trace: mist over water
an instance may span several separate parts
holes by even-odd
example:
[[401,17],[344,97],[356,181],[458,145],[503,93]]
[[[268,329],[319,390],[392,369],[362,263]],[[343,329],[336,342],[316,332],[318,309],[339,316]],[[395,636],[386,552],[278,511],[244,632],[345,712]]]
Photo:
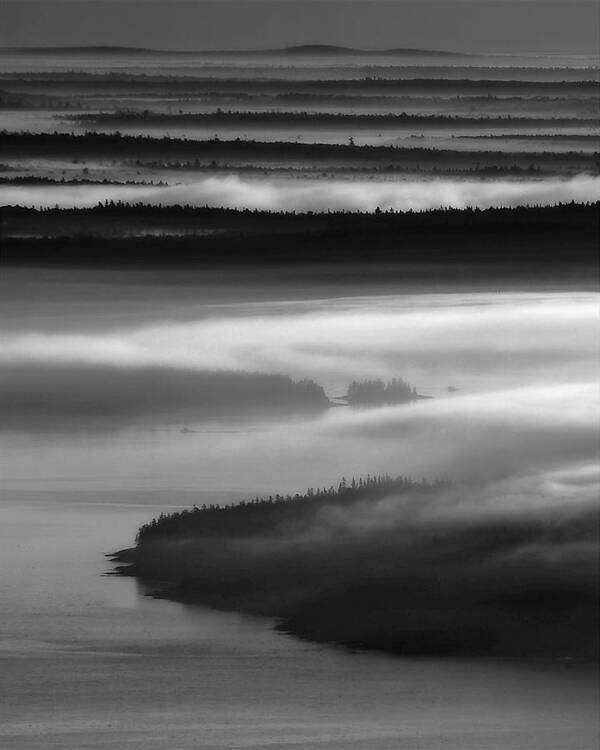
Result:
[[392,181],[328,180],[324,181],[302,180],[251,180],[232,175],[223,177],[211,177],[195,182],[165,187],[132,187],[115,185],[99,186],[0,186],[0,203],[40,207],[88,207],[107,201],[143,202],[154,205],[188,204],[192,205],[280,211],[315,211],[338,210],[358,211],[391,210],[424,210],[442,207],[463,208],[469,206],[483,208],[495,206],[542,205],[574,201],[594,201],[600,199],[600,178],[581,175],[570,179],[496,180],[492,182],[440,179],[429,181],[396,180]]
[[[593,462],[596,451],[598,357],[596,335],[598,295],[582,293],[494,294],[477,293],[355,298],[259,304],[179,307],[173,298],[167,321],[114,325],[120,302],[113,300],[111,331],[81,330],[82,320],[63,321],[56,331],[12,330],[1,338],[7,404],[25,404],[43,387],[63,406],[64,420],[52,410],[46,422],[42,411],[35,426],[23,420],[4,433],[3,474],[10,487],[35,485],[37,477],[60,487],[67,455],[74,459],[72,479],[89,486],[141,487],[157,482],[163,487],[300,491],[306,484],[306,466],[311,465],[311,483],[331,483],[342,475],[380,471],[465,480],[518,475],[542,468]],[[343,395],[352,379],[402,376],[432,399],[408,405],[363,409],[332,407],[317,414],[292,417],[236,418],[235,414],[194,424],[193,397],[181,387],[178,372],[207,374],[225,390],[233,385],[221,372],[283,373],[295,379],[310,378],[324,386],[329,398]],[[156,402],[162,398],[153,374],[158,366],[165,384],[172,380],[179,399],[160,417],[117,409],[98,435],[89,414],[77,414],[77,405],[88,389],[88,401],[101,382],[108,398],[120,403],[128,392],[119,373],[131,373],[141,384],[154,383]],[[61,431],[59,442],[35,436],[39,428]],[[78,378],[77,389],[65,375],[71,367]],[[182,426],[194,427],[194,434],[180,434]],[[237,457],[233,475],[229,456]]]
[[[548,224],[527,226],[513,246],[511,211],[497,257],[505,250],[513,275],[470,267],[471,254],[455,254],[473,214],[440,255],[453,274],[430,274],[426,251],[392,273],[386,261],[371,263],[367,233],[363,258],[345,264],[342,237],[339,255],[307,267],[294,263],[272,266],[148,267],[142,251],[125,267],[102,267],[104,249],[158,246],[180,230],[178,213],[163,227],[158,209],[113,224],[111,213],[25,215],[13,220],[12,263],[0,280],[0,745],[16,750],[135,748],[298,747],[307,750],[418,748],[430,750],[586,750],[598,745],[597,670],[587,659],[586,613],[597,598],[600,394],[599,297],[582,271],[592,207],[562,207]],[[595,62],[590,56],[450,57],[415,54],[158,55],[131,50],[56,52],[0,53],[0,105],[6,128],[45,135],[12,134],[0,148],[0,205],[81,208],[107,201],[225,207],[264,211],[363,211],[537,205],[600,200],[595,150]],[[274,620],[150,598],[140,580],[102,576],[112,566],[105,554],[132,546],[138,529],[160,513],[329,486],[380,473],[412,477],[411,489],[344,505],[327,504],[308,522],[196,545],[217,578],[239,568],[248,599],[273,596],[272,581],[283,583],[281,600],[313,592],[345,625],[396,611],[412,642],[442,632],[462,638],[464,658],[412,658],[350,652],[273,631]],[[443,126],[372,127],[268,124],[261,130],[239,124],[197,127],[186,112],[253,109],[257,92],[266,110],[352,112],[347,94],[388,95],[413,98],[409,113],[439,115]],[[345,397],[353,380],[404,378],[421,397],[406,403],[350,405]],[[478,644],[468,642],[490,623],[514,652],[548,654],[553,658],[472,659]],[[518,258],[558,228],[573,227],[573,246],[549,236],[548,254],[562,262],[556,275]],[[66,233],[74,262],[89,230],[99,253],[97,266],[51,266]],[[141,139],[83,136],[87,126],[151,135]],[[19,248],[38,247],[45,269],[19,265]],[[312,238],[294,232],[282,240],[281,258]],[[248,585],[256,560],[266,573],[265,586]],[[210,228],[185,242],[200,254]],[[119,112],[143,112],[148,114],[130,124]],[[377,585],[388,610],[374,607]],[[537,213],[520,211],[515,226]],[[474,120],[459,128],[456,112]]]
[[[132,310],[124,295],[110,294],[110,319],[104,320],[105,330],[98,330],[96,311],[86,323],[85,309],[92,299],[88,289],[87,303],[70,316],[58,320],[52,331],[30,327],[13,328],[2,333],[0,363],[81,363],[130,367],[157,365],[205,370],[255,370],[315,378],[340,388],[346,379],[358,376],[392,376],[397,369],[405,370],[408,376],[425,384],[457,376],[473,385],[480,374],[498,383],[523,383],[523,372],[544,382],[561,371],[563,375],[595,366],[597,294],[584,292],[419,294],[287,301],[233,303],[217,305],[188,301],[180,305],[175,290],[150,288],[150,293],[163,299],[162,319],[149,318],[133,325],[126,322]],[[43,297],[37,301],[44,308]]]

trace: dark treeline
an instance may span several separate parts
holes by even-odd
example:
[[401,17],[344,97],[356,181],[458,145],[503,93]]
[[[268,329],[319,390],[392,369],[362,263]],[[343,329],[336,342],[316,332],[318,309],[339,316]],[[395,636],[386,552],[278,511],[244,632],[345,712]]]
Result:
[[316,515],[324,506],[333,505],[348,506],[364,500],[374,501],[384,497],[392,492],[429,491],[445,486],[442,482],[429,483],[424,481],[418,483],[406,477],[392,477],[386,474],[350,480],[342,479],[339,485],[322,488],[310,488],[303,494],[285,495],[277,494],[261,498],[257,497],[228,505],[206,504],[166,515],[162,514],[140,528],[136,537],[136,544],[140,547],[161,540],[177,538],[241,538],[282,535],[289,532],[291,526],[306,525],[313,522]]
[[166,162],[175,159],[244,159],[255,164],[261,160],[270,161],[302,160],[315,164],[351,163],[355,162],[387,165],[408,163],[441,168],[445,165],[511,166],[515,164],[532,163],[537,166],[568,165],[579,171],[597,171],[599,164],[598,155],[578,152],[560,153],[527,153],[496,151],[460,151],[430,148],[341,144],[305,143],[282,141],[267,142],[252,140],[233,139],[229,140],[219,139],[201,140],[91,132],[79,135],[68,133],[37,133],[0,131],[0,159],[50,157],[70,158],[97,157],[111,160],[121,158],[156,158]]
[[268,414],[315,414],[331,406],[323,387],[311,380],[296,380],[284,375],[258,372],[197,370],[172,366],[139,366],[121,367],[109,365],[39,364],[33,368],[18,363],[4,365],[0,374],[0,419],[4,425],[44,425],[56,429],[64,425],[86,428],[92,426],[113,426],[132,421],[182,422],[219,416],[255,413]]
[[[405,105],[412,107],[436,107],[446,109],[459,106],[468,107],[493,107],[501,110],[511,106],[523,109],[542,106],[555,114],[557,109],[568,109],[585,108],[595,112],[598,108],[596,96],[548,94],[524,95],[501,95],[481,92],[457,94],[448,92],[446,96],[424,92],[409,94],[393,94],[358,92],[353,94],[305,92],[292,90],[281,92],[258,92],[254,93],[222,91],[217,90],[202,91],[184,90],[177,92],[177,102],[224,102],[233,106],[236,101],[248,105],[321,105],[326,108],[338,106],[351,107],[371,107],[388,105],[395,108]],[[0,89],[0,103],[4,106],[21,106],[67,108],[73,105],[84,109],[86,103],[96,106],[98,102],[115,105],[142,96],[147,100],[161,102],[164,98],[173,101],[173,92],[167,89],[95,92],[84,92],[72,91],[50,94],[12,92]],[[140,111],[140,107],[130,106],[126,108],[121,104],[125,111]]]
[[288,166],[275,166],[263,164],[235,164],[227,162],[220,163],[215,160],[208,163],[197,160],[191,161],[183,161],[179,160],[170,162],[133,160],[128,163],[138,168],[157,170],[171,170],[236,173],[257,173],[263,175],[287,175],[328,177],[333,175],[364,176],[397,174],[408,175],[472,177],[498,177],[502,176],[525,177],[544,174],[563,175],[571,174],[573,170],[567,164],[541,167],[531,163],[525,166],[517,164],[478,166],[469,168],[435,167],[423,168],[415,164],[390,164],[378,167],[335,165],[304,166],[300,167]]
[[165,186],[169,183],[162,181],[120,180],[116,178],[105,178],[99,179],[55,177],[26,175],[12,177],[0,176],[0,184],[7,185],[104,185],[145,186]]
[[[367,112],[384,109],[389,113],[404,111],[408,114],[450,114],[468,116],[502,115],[547,117],[563,115],[591,118],[598,113],[597,96],[509,96],[460,94],[445,97],[438,95],[425,96],[371,94],[364,92],[353,95],[292,92],[282,93],[239,93],[214,91],[204,92],[181,91],[176,100],[170,91],[146,92],[142,91],[97,93],[93,95],[75,92],[50,95],[31,93],[12,93],[0,90],[0,108],[13,109],[53,109],[62,114],[64,110],[105,112],[124,111],[140,111],[157,106],[167,105],[169,111],[183,114],[185,106],[196,105],[236,109],[269,110],[280,108],[295,110],[301,107],[326,111],[361,110]],[[132,99],[143,98],[143,106],[138,106]]]
[[366,405],[406,403],[420,399],[416,389],[401,378],[395,378],[385,383],[382,379],[372,380],[354,381],[349,385],[346,398],[350,405]]
[[513,105],[542,104],[578,106],[587,105],[593,105],[597,110],[598,104],[594,97],[537,94],[529,96],[486,94],[476,92],[472,94],[454,94],[445,96],[429,95],[425,92],[420,95],[410,94],[386,95],[370,94],[366,92],[353,94],[330,94],[310,92],[288,92],[269,94],[246,94],[242,92],[233,96],[227,92],[214,91],[205,93],[207,98],[214,96],[226,96],[230,99],[245,98],[261,101],[261,96],[267,101],[304,101],[312,103],[332,104],[345,103],[353,105],[365,105],[370,103],[383,104],[388,102],[392,104],[400,104],[404,102],[408,104],[420,105],[424,103],[444,106],[462,103],[472,105],[479,104],[483,105],[490,104]]
[[[120,90],[130,93],[164,92],[178,95],[188,92],[194,94],[215,91],[244,94],[257,92],[278,93],[296,92],[301,93],[336,92],[348,95],[357,91],[405,93],[423,92],[429,94],[514,93],[518,95],[559,95],[563,94],[594,95],[600,93],[600,83],[594,74],[583,75],[578,71],[563,69],[564,78],[555,80],[513,80],[486,78],[486,70],[489,74],[493,69],[483,69],[475,78],[448,78],[448,69],[440,69],[440,77],[423,77],[409,78],[410,71],[404,69],[405,78],[368,76],[344,80],[324,79],[320,80],[279,78],[246,78],[182,77],[154,75],[111,73],[105,74],[81,72],[32,73],[15,76],[10,74],[0,75],[0,86],[9,90],[25,90],[42,85],[57,91],[107,93]],[[567,79],[579,73],[578,80]]]
[[[272,125],[285,127],[308,126],[342,127],[349,126],[360,128],[368,127],[431,126],[495,128],[509,125],[515,127],[584,127],[589,120],[573,117],[563,117],[485,116],[469,117],[458,115],[434,114],[410,114],[404,113],[370,114],[285,111],[273,111],[263,112],[224,110],[218,110],[208,113],[162,113],[145,111],[124,111],[71,115],[70,119],[86,124],[117,126],[121,124],[174,125],[193,124],[200,125],[241,125],[253,127],[260,127]],[[591,116],[588,124],[595,125],[597,120]]]
[[582,133],[515,133],[499,133],[497,134],[473,135],[465,134],[460,136],[462,140],[477,139],[486,139],[487,141],[500,140],[523,140],[527,141],[544,140],[551,140],[556,143],[567,142],[572,142],[584,144],[593,144],[600,147],[600,137],[598,134]]
[[589,226],[597,221],[600,203],[569,203],[550,206],[535,206],[475,208],[438,208],[419,211],[396,211],[356,212],[341,210],[329,210],[321,212],[275,212],[258,209],[243,209],[175,204],[169,205],[124,202],[110,200],[91,207],[59,208],[55,207],[37,208],[15,205],[0,206],[0,220],[5,231],[10,233],[10,221],[25,219],[32,229],[37,221],[65,223],[82,221],[88,222],[96,218],[103,220],[136,219],[150,220],[157,217],[184,223],[198,221],[202,227],[205,221],[225,221],[232,229],[281,228],[285,226],[292,232],[299,230],[339,229],[351,233],[362,230],[370,232],[380,230],[411,230],[421,231],[437,227],[444,229],[457,228],[461,230],[487,227],[497,232],[505,225],[511,231],[518,227],[534,227],[538,230],[563,224]]
[[[373,273],[398,274],[406,281],[463,283],[477,281],[541,283],[594,286],[598,271],[598,204],[582,205],[574,204],[552,207],[399,213],[383,212],[368,214],[269,214],[264,212],[176,207],[110,206],[94,209],[39,211],[16,207],[0,208],[1,230],[3,235],[2,264],[89,267],[127,266],[240,268],[334,266],[339,273],[360,267]],[[171,216],[181,234],[126,237],[136,212],[153,214],[152,227]],[[117,220],[130,216],[122,225],[123,236],[108,236],[117,232]],[[17,235],[19,230],[28,236],[10,236],[9,225]],[[94,235],[90,235],[92,222],[99,218]],[[201,232],[202,227],[220,231]]]

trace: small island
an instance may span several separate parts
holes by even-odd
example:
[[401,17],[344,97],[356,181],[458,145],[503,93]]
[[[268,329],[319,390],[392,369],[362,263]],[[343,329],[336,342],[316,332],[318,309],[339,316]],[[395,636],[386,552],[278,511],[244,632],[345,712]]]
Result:
[[426,397],[418,394],[416,389],[401,378],[395,378],[385,383],[382,379],[354,381],[350,384],[345,399],[349,405],[363,406],[374,405],[387,405],[409,403]]

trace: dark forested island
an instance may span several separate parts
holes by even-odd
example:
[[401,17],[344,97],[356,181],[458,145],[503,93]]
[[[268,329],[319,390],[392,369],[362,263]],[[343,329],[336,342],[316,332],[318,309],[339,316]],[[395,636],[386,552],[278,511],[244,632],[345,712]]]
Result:
[[[0,418],[5,427],[53,424],[62,428],[111,428],[129,423],[169,424],[202,422],[216,417],[297,416],[316,416],[332,406],[341,406],[340,399],[330,400],[322,386],[311,379],[295,379],[283,374],[234,370],[210,370],[176,366],[128,366],[48,363],[38,365],[34,371],[21,364],[4,365],[0,377]],[[399,377],[386,383],[381,380],[352,381],[344,399],[349,406],[382,406],[388,404],[405,404],[425,398]],[[196,431],[185,428],[180,432],[191,433]]]
[[[354,648],[379,649],[402,654],[448,654],[597,656],[597,561],[592,549],[597,536],[594,510],[587,507],[504,512],[477,503],[477,489],[386,475],[341,481],[337,487],[310,489],[303,495],[276,495],[227,506],[204,505],[157,518],[139,528],[135,547],[113,555],[119,573],[136,576],[156,596],[277,617],[278,628],[301,637],[342,644]],[[475,503],[476,511],[465,516],[462,503]]]
[[134,366],[71,364],[40,364],[34,370],[22,364],[4,365],[0,378],[0,416],[5,427],[38,424],[50,424],[63,426],[110,427],[130,421],[148,420],[154,423],[184,423],[213,417],[252,414],[314,414],[329,407],[331,403],[322,387],[311,380],[295,380],[284,375],[257,372],[201,370],[171,366]]
[[0,227],[3,235],[2,262],[5,266],[41,266],[248,267],[309,267],[314,263],[348,273],[357,267],[417,280],[460,282],[468,268],[469,280],[503,279],[524,282],[594,285],[598,269],[598,204],[569,204],[546,207],[448,210],[441,209],[419,212],[376,211],[372,213],[325,212],[321,213],[284,213],[175,205],[157,206],[108,202],[94,208],[41,210],[15,206],[0,207]]
[[401,378],[395,378],[387,382],[380,379],[373,380],[351,381],[345,398],[350,405],[364,406],[408,403],[425,397],[418,394],[416,389]]

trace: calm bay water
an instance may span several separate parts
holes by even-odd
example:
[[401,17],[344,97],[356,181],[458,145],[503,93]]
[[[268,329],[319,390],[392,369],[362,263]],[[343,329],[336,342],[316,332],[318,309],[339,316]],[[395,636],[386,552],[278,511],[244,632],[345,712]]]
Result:
[[394,658],[378,654],[352,654],[336,648],[303,643],[273,631],[271,621],[154,600],[143,595],[132,580],[102,576],[110,567],[102,555],[108,550],[129,543],[138,523],[177,500],[188,504],[190,496],[132,493],[42,493],[5,492],[0,507],[0,559],[3,611],[0,627],[0,745],[13,750],[29,748],[241,748],[245,747],[358,748],[519,748],[594,749],[597,739],[597,691],[594,670],[573,662],[467,661]]

